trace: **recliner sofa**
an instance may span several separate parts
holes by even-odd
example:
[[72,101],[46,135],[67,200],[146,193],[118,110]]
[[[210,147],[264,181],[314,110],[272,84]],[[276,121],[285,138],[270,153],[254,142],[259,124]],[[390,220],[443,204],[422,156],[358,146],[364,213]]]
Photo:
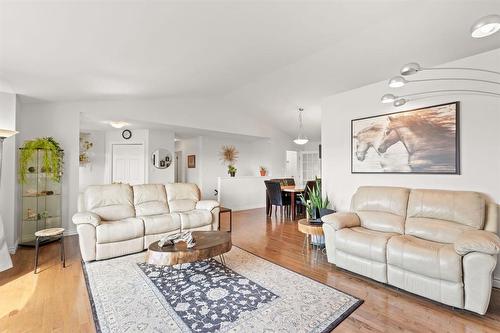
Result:
[[79,205],[79,212],[73,216],[73,222],[77,227],[81,253],[83,260],[88,261],[105,259],[142,251],[155,241],[166,235],[172,234],[180,231],[197,230],[218,230],[219,222],[219,203],[214,200],[200,200],[200,192],[196,184],[175,183],[166,185],[154,184],[137,185],[133,186],[125,184],[93,185],[88,187],[85,191]]
[[454,307],[466,309],[481,314],[486,313],[489,304],[492,286],[492,273],[495,268],[500,247],[500,239],[496,234],[498,222],[498,204],[490,203],[484,195],[476,192],[415,189],[392,187],[367,187],[359,188],[352,198],[350,213],[336,213],[322,217],[328,261],[342,268]]

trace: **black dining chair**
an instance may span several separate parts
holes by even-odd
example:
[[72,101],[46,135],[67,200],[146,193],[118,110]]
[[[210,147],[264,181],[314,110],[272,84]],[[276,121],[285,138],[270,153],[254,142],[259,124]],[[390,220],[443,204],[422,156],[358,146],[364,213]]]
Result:
[[282,195],[281,186],[279,182],[271,181],[264,181],[266,187],[267,193],[270,203],[270,209],[268,213],[268,217],[272,215],[272,207],[275,206],[275,216],[277,216],[277,211],[279,206],[281,209],[281,216],[283,217],[285,212],[289,215],[290,205],[291,205],[290,198]]

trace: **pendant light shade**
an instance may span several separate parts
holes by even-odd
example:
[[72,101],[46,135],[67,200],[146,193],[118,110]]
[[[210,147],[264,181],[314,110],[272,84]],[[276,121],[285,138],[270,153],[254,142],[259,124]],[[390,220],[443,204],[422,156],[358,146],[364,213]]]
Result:
[[307,143],[309,140],[303,133],[303,121],[302,116],[303,108],[299,108],[298,111],[298,126],[299,132],[297,138],[293,140],[294,143],[299,145],[303,145]]

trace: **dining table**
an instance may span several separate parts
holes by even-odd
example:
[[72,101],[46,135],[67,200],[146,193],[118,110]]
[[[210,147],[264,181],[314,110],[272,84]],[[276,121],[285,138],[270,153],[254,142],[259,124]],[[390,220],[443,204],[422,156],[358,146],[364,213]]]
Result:
[[[281,187],[281,191],[290,194],[291,206],[291,219],[294,220],[296,219],[296,195],[305,191],[305,187],[304,186],[294,185],[282,185]],[[268,213],[270,208],[270,202],[269,197],[266,192],[266,213]]]

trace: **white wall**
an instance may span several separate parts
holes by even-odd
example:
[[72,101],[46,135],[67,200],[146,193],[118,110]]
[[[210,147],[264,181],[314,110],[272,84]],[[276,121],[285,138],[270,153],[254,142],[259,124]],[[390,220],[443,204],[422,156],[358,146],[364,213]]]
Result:
[[[3,144],[2,169],[0,184],[0,213],[2,217],[7,245],[10,251],[14,251],[17,243],[18,228],[17,211],[16,213],[17,202],[16,185],[17,179],[16,175],[17,165],[17,156],[16,142],[17,136],[5,139]],[[8,93],[0,92],[0,129],[16,130],[17,100],[16,95],[12,93]]]
[[64,152],[64,173],[62,179],[62,225],[66,230],[67,233],[75,233],[76,229],[71,220],[72,215],[77,211],[77,202],[79,190],[79,113],[75,112],[68,112],[54,107],[50,104],[23,104],[21,110],[18,114],[18,128],[19,132],[17,142],[18,147],[22,146],[23,142],[34,138],[52,136],[55,140],[59,142]]
[[[348,210],[351,196],[360,185],[377,185],[400,186],[414,188],[430,188],[460,190],[471,190],[485,193],[498,203],[500,203],[500,99],[486,96],[468,95],[441,96],[414,101],[402,108],[397,108],[379,103],[381,95],[392,91],[387,86],[387,82],[383,81],[327,98],[322,105],[322,139],[323,157],[322,161],[323,185],[327,194],[340,211]],[[351,147],[350,121],[353,119],[455,101],[460,101],[460,133],[461,175],[369,174],[351,174],[350,169]],[[500,49],[492,51],[443,65],[453,67],[474,67],[500,71]],[[461,88],[469,89],[478,88],[488,89],[493,92],[496,87],[461,82],[455,83],[410,85],[402,90],[393,90],[397,95],[430,89]],[[458,74],[433,71],[432,75],[452,76]],[[497,286],[500,286],[500,266],[496,268]],[[492,79],[499,78],[469,73],[467,75]],[[419,74],[419,79],[426,76]],[[388,77],[394,73],[387,73]]]
[[91,162],[80,166],[79,171],[79,191],[83,192],[88,185],[105,184],[105,163],[106,159],[105,156],[106,152],[105,137],[105,131],[90,131],[85,130],[81,131],[89,134],[88,139],[93,143],[93,147],[89,151]]

